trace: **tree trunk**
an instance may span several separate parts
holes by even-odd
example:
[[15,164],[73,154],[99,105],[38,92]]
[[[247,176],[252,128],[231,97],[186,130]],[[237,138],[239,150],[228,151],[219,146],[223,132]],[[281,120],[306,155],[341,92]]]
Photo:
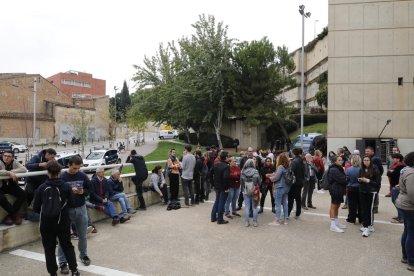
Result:
[[289,138],[289,135],[286,130],[283,124],[284,123],[280,123],[282,122],[278,120],[277,122],[279,126],[285,137],[285,138]]
[[190,144],[191,143],[190,138],[190,134],[188,128],[187,129],[186,127],[185,132],[187,139],[188,144]]

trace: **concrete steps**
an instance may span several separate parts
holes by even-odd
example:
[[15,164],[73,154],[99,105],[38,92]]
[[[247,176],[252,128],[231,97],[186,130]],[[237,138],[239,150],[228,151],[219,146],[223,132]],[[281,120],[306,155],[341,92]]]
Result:
[[[8,226],[0,224],[0,252],[14,248],[40,239],[39,224],[38,222],[31,222],[24,219],[22,225],[18,226],[14,225]],[[122,175],[124,186],[124,191],[127,195],[131,207],[136,208],[138,203],[135,191],[135,186],[130,178],[135,174]],[[143,194],[147,207],[156,204],[161,204],[160,199],[158,194],[149,190]],[[108,218],[104,213],[93,209],[88,209],[92,222],[100,221]],[[8,214],[0,207],[0,218],[1,220]],[[119,213],[121,212],[120,204],[116,201],[114,205]],[[25,214],[27,211],[27,206],[24,206],[20,212]],[[149,176],[147,180],[144,183],[143,187],[148,187]],[[182,189],[180,188],[179,194],[182,195]],[[12,203],[15,199],[9,197]]]

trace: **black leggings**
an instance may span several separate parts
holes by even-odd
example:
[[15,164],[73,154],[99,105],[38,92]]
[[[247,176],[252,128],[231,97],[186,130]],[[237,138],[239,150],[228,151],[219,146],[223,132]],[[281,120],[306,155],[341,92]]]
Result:
[[170,193],[171,201],[178,200],[179,186],[179,174],[175,174],[171,173],[169,174],[170,186]]
[[275,201],[273,192],[272,185],[266,186],[268,185],[262,185],[261,191],[262,197],[261,195],[260,206],[263,207],[265,202],[265,201],[268,191],[269,191],[271,196],[271,200],[272,208],[276,207],[275,206]]

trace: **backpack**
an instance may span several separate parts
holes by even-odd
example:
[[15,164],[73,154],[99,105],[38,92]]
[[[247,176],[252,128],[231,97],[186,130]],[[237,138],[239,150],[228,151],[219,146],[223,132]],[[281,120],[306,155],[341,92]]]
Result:
[[166,164],[165,163],[164,172],[164,176],[165,178],[169,175],[170,171],[170,169],[168,165],[168,160]]
[[330,168],[328,168],[324,173],[321,179],[321,187],[326,190],[328,190],[330,185],[329,180],[329,172]]
[[66,206],[67,202],[63,202],[61,197],[59,188],[54,186],[47,186],[43,192],[42,195],[42,203],[41,207],[40,216],[42,216],[46,218],[59,218],[58,224],[59,222],[62,209]]
[[249,177],[251,178],[247,178],[247,179],[244,184],[245,184],[244,189],[244,193],[248,196],[252,196],[255,190],[255,186],[253,181],[253,177]]
[[287,169],[286,176],[286,184],[289,188],[290,187],[295,184],[296,180],[296,178],[294,174],[294,173],[290,167]]

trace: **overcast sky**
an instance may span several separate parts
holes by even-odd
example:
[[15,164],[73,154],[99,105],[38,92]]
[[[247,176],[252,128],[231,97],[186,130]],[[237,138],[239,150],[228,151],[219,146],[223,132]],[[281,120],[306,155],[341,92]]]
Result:
[[266,35],[275,46],[287,45],[290,53],[301,46],[301,17],[297,8],[301,3],[306,6],[305,10],[312,13],[311,17],[305,20],[305,43],[308,42],[328,24],[328,0],[257,0],[253,1],[241,0],[155,0],[148,1],[128,0],[115,1],[99,0],[77,0],[67,1],[45,0],[15,0],[2,2],[0,21],[0,73],[11,73],[15,72],[38,73],[46,78],[57,73],[73,70],[92,73],[95,78],[106,80],[106,93],[113,96],[113,86],[122,87],[123,81],[127,80],[130,87],[130,93],[134,91],[133,84],[130,80],[134,73],[133,64],[142,65],[143,56],[154,56],[160,42],[166,43],[194,33],[191,24],[197,21],[199,14],[214,15],[217,21],[221,21],[229,27],[228,36],[239,40],[259,40]]

